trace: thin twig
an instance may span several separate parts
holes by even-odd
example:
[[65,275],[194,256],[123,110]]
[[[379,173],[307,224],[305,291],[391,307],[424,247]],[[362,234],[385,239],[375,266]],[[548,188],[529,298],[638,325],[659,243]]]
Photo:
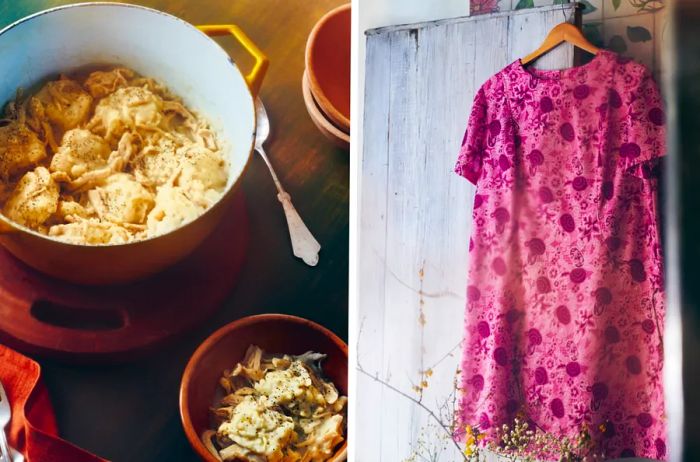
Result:
[[462,341],[460,341],[453,347],[442,357],[436,362],[431,366],[428,368],[429,370],[434,369],[446,359],[449,357],[451,357],[455,350],[456,350],[462,345]]
[[414,403],[424,410],[446,433],[462,457],[464,461],[468,462],[468,458],[462,451],[457,441],[455,440],[453,435],[449,426],[442,422],[442,420],[436,415],[434,411],[413,397],[380,378],[376,375],[371,374],[363,369],[361,365],[358,364],[356,368],[357,371],[377,382]]

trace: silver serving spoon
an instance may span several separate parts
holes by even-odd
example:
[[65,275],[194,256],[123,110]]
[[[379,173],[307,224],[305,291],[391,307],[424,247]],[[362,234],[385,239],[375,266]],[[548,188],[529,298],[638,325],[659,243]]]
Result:
[[260,155],[268,167],[278,192],[277,198],[282,203],[284,210],[287,222],[294,255],[304,261],[307,265],[316,266],[319,260],[320,245],[311,233],[292,204],[290,195],[283,188],[263,148],[263,144],[268,138],[270,131],[270,122],[263,104],[260,98],[255,98],[255,105],[257,126],[255,138],[255,149]]

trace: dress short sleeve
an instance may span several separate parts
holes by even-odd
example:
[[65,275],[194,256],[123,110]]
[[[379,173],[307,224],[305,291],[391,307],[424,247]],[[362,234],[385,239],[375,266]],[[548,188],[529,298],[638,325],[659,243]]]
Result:
[[656,83],[650,72],[645,69],[641,76],[638,86],[631,92],[626,123],[622,135],[622,143],[620,147],[620,158],[626,171],[641,177],[649,177],[656,164],[657,160],[666,153],[665,134],[665,114],[663,101]]
[[487,125],[487,101],[483,87],[476,94],[472,107],[466,131],[464,135],[455,169],[455,172],[462,176],[474,184],[476,184],[481,174],[484,158],[486,157],[488,128]]

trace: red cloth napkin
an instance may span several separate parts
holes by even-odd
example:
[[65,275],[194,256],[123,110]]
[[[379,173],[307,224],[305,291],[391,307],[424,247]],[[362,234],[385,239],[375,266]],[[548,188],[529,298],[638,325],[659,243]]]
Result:
[[52,406],[46,389],[41,380],[41,371],[38,363],[0,344],[0,378],[12,407],[12,419],[9,428],[9,444],[24,454],[26,462],[105,462],[105,460],[81,449],[58,437],[58,430]]

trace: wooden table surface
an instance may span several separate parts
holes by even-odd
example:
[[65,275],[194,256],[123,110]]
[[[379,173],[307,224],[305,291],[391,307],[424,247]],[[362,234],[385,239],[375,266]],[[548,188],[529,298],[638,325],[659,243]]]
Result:
[[[327,11],[343,2],[339,0],[193,0],[187,1],[147,0],[139,3],[171,13],[195,24],[236,23],[268,54],[271,63],[261,94],[271,119],[272,136],[266,145],[271,160],[300,213],[323,247],[319,265],[312,269],[292,256],[285,219],[269,174],[261,159],[255,158],[243,181],[250,216],[251,244],[240,281],[220,311],[204,325],[191,332],[175,344],[152,355],[126,364],[90,366],[69,365],[39,358],[55,409],[62,436],[81,447],[114,461],[197,461],[184,435],[178,414],[178,393],[181,374],[190,355],[201,341],[220,326],[246,315],[269,312],[289,313],[313,319],[347,340],[349,159],[347,152],[337,149],[319,133],[306,113],[301,90],[305,41],[314,23]],[[30,0],[0,3],[0,26],[42,9],[73,2],[66,1]],[[250,60],[231,39],[222,39],[221,43],[246,73]]]

